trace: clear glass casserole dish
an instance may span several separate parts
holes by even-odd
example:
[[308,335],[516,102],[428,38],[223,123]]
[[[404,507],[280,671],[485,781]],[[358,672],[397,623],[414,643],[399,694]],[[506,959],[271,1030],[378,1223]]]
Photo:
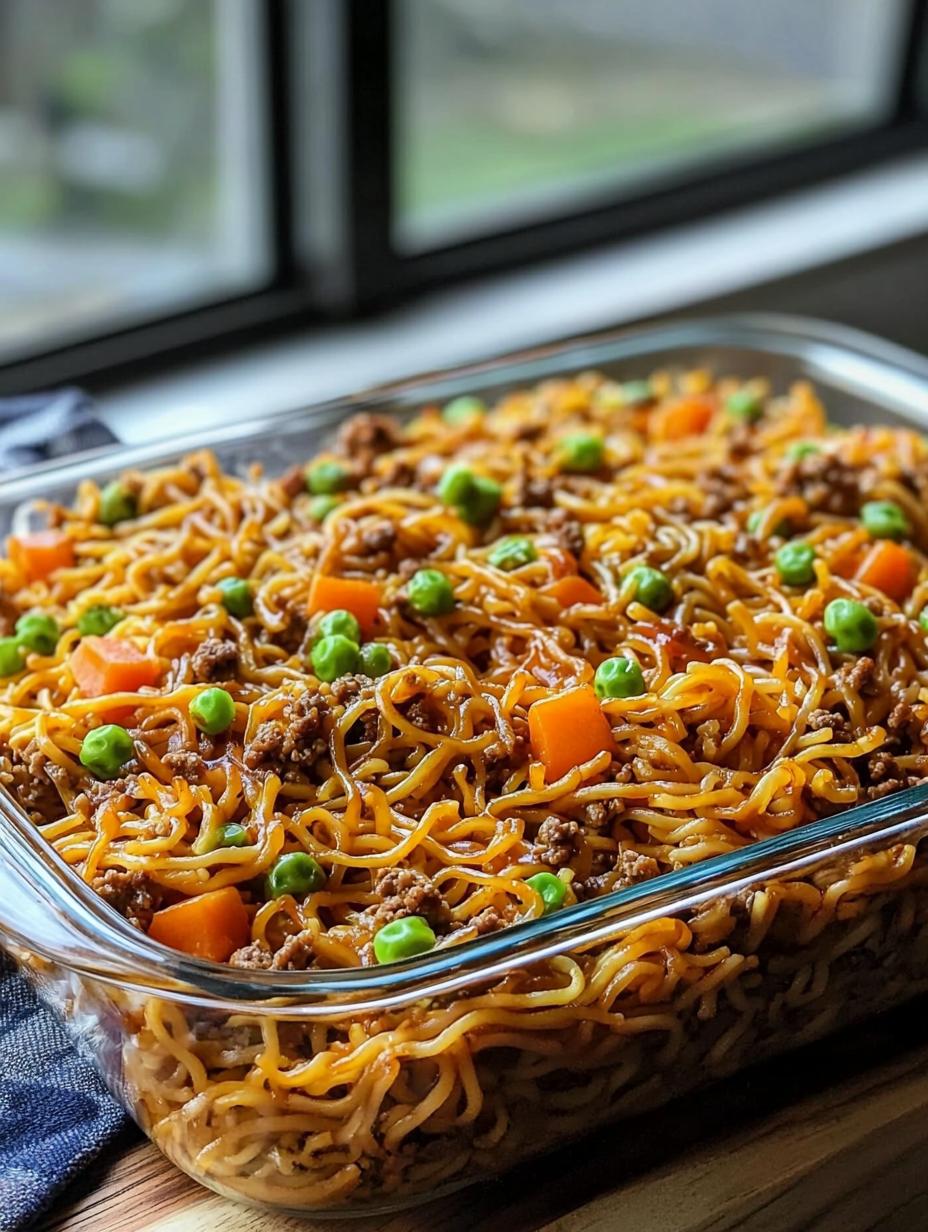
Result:
[[[0,791],[0,932],[6,945],[53,1004],[146,1132],[179,1167],[221,1193],[291,1213],[365,1213],[404,1205],[471,1182],[603,1122],[663,1103],[680,1093],[928,989],[927,788],[916,788],[468,943],[385,968],[298,972],[239,970],[187,957],[157,945],[122,920],[53,852],[10,798]],[[800,377],[813,380],[835,421],[928,421],[928,362],[893,347],[809,321],[745,318],[677,324],[573,344],[383,389],[353,399],[155,448],[107,451],[5,480],[0,495],[0,532],[29,520],[32,499],[68,499],[77,480],[162,461],[210,445],[229,471],[259,460],[273,473],[310,454],[330,427],[361,408],[402,412],[462,392],[488,394],[548,376],[595,368],[624,379],[665,367],[708,367],[720,375],[766,375],[777,386]]]

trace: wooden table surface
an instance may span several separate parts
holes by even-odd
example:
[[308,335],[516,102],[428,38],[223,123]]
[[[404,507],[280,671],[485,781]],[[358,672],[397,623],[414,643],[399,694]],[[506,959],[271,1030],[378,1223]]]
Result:
[[517,1169],[506,1176],[406,1212],[357,1220],[298,1220],[258,1212],[210,1194],[176,1170],[137,1135],[91,1170],[40,1224],[41,1232],[338,1232],[602,1232],[619,1228],[633,1232],[806,1232],[924,1232],[928,1224],[928,1003],[924,1000],[867,1025],[735,1077],[656,1112],[594,1133],[587,1139]]

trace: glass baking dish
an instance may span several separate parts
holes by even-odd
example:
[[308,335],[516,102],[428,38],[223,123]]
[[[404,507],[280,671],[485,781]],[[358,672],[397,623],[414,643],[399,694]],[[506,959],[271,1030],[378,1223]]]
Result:
[[[145,1131],[178,1167],[222,1194],[288,1213],[370,1213],[400,1207],[460,1187],[607,1121],[660,1105],[683,1092],[928,990],[928,786],[914,788],[745,848],[467,943],[386,968],[298,972],[244,971],[185,956],[152,942],[110,909],[46,844],[12,799],[0,789],[0,936]],[[362,408],[406,412],[464,391],[487,395],[542,378],[594,368],[625,380],[659,369],[705,367],[720,375],[766,375],[776,388],[798,378],[813,380],[833,420],[928,423],[928,361],[857,333],[793,318],[743,317],[678,323],[559,346],[375,390],[352,398],[154,447],[107,450],[7,477],[0,488],[0,534],[40,517],[42,499],[68,500],[78,480],[165,461],[209,445],[232,472],[258,461],[274,473],[311,454],[335,423]]]

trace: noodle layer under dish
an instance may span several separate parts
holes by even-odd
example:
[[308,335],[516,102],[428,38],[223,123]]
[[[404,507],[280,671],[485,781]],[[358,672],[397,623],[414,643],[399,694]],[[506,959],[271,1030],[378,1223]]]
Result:
[[[0,568],[0,780],[58,853],[116,910],[159,943],[234,967],[286,971],[371,967],[446,948],[761,840],[928,779],[928,445],[912,428],[832,428],[810,386],[783,391],[691,371],[622,385],[592,373],[506,394],[490,406],[464,396],[406,422],[366,413],[345,424],[334,448],[281,477],[225,474],[207,451],[162,469],[80,486],[73,507],[47,506],[43,531],[10,537]],[[83,989],[121,1015],[127,1038],[118,1081],[147,1131],[182,1167],[218,1189],[296,1210],[405,1199],[504,1165],[601,1119],[652,1104],[704,1078],[862,1012],[889,984],[910,993],[928,971],[924,855],[915,844],[900,844],[650,922],[523,968],[479,989],[342,1019],[199,1012],[167,999]]]

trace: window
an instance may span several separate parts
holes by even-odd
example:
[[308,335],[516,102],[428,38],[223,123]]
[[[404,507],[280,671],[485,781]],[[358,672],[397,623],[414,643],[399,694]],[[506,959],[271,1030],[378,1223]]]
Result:
[[703,164],[814,141],[881,123],[892,115],[897,93],[894,71],[906,33],[907,3],[890,0],[787,0],[765,5],[723,0],[508,0],[399,0],[396,46],[396,240],[401,249],[416,250],[458,237],[512,226],[527,217],[559,213],[616,193],[626,196]]
[[0,8],[0,334],[0,357],[91,332],[100,332],[253,286],[269,276],[264,177],[255,173],[263,158],[258,11],[250,0],[38,0],[6,0]]
[[928,133],[927,0],[588,0],[0,0],[0,391],[20,391],[61,381],[120,380],[176,358],[231,346],[258,334],[371,310],[433,285],[690,220],[925,146]]

